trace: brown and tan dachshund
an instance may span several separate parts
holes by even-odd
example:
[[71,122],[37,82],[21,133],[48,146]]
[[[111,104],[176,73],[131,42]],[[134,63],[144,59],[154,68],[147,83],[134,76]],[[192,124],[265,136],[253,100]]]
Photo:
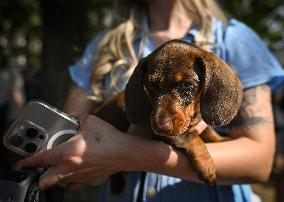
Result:
[[204,142],[213,142],[227,140],[220,136],[211,128],[206,129],[200,136],[192,134],[188,129],[198,124],[202,118],[209,126],[216,127],[228,124],[235,116],[241,104],[243,90],[239,79],[235,72],[226,64],[220,59],[212,53],[206,51],[190,43],[177,40],[172,40],[162,45],[145,58],[141,59],[130,78],[125,90],[103,106],[97,114],[123,131],[127,130],[128,125],[120,122],[121,128],[117,122],[109,119],[107,109],[109,105],[116,105],[116,107],[126,111],[127,118],[131,123],[149,125],[153,132],[153,136],[185,151],[190,163],[200,179],[208,184],[215,184],[216,176],[214,163],[208,151]]

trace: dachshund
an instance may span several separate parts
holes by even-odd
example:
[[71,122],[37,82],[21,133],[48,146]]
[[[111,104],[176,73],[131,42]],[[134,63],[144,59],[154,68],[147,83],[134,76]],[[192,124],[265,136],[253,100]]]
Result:
[[[106,110],[110,105],[116,105],[116,108],[120,108],[123,116],[124,111],[128,121],[133,124],[143,124],[149,126],[152,131],[152,136],[158,140],[162,140],[185,152],[192,167],[199,178],[207,184],[212,185],[216,183],[215,165],[206,147],[205,142],[217,142],[224,141],[228,139],[221,136],[210,127],[219,127],[228,124],[235,117],[242,102],[243,92],[243,88],[238,76],[228,65],[212,53],[205,50],[191,43],[178,40],[172,40],[163,44],[146,57],[140,60],[128,82],[125,91],[120,93],[100,108],[96,113],[100,117],[115,125],[119,128],[117,122],[109,119]],[[202,119],[210,126],[200,136],[192,133],[189,129],[193,126],[197,125]],[[126,121],[125,121],[121,130],[126,131],[128,126]],[[120,121],[123,120],[120,116]]]

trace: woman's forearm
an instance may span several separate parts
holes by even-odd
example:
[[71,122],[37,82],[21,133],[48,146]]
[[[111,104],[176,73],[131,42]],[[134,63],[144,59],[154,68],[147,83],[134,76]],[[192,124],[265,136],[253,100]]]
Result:
[[99,104],[94,101],[89,99],[88,98],[86,94],[80,87],[76,86],[71,86],[70,93],[65,103],[64,110],[68,114],[76,117],[82,114],[91,113],[98,105]]
[[216,143],[207,144],[208,149],[212,156],[216,166],[217,176],[218,182],[227,184],[228,183],[245,183],[262,182],[267,180],[269,176],[271,170],[273,158],[273,152],[267,147],[270,147],[266,145],[246,137],[241,137],[231,141],[226,142]]
[[[211,143],[206,145],[215,163],[217,175],[217,183],[223,184],[240,183],[251,183],[257,181],[265,181],[269,172],[270,171],[264,170],[272,163],[272,158],[269,159],[268,155],[259,155],[259,152],[267,153],[263,145],[248,138],[243,137],[230,141],[218,143]],[[125,170],[130,171],[145,171],[158,173],[194,181],[200,181],[193,171],[185,154],[162,142],[146,139],[142,139],[139,137],[129,137],[128,144],[124,151],[126,152],[125,156],[130,159],[126,160]],[[268,166],[262,166],[265,162]]]
[[125,167],[126,171],[145,171],[158,173],[183,178],[193,179],[197,179],[196,175],[194,174],[186,156],[169,145],[163,142],[153,140],[139,137],[135,136],[127,135],[129,140],[125,141],[128,142],[127,148],[125,148],[125,157],[129,160],[125,160],[129,163]]

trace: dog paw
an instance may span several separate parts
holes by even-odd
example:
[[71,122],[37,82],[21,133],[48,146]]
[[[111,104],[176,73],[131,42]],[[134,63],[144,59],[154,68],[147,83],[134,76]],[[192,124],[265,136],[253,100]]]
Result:
[[209,185],[215,185],[216,183],[216,173],[215,166],[212,159],[210,158],[203,159],[199,158],[192,160],[191,162],[191,166],[192,164],[193,169],[196,173],[200,180],[201,180],[205,183]]
[[215,185],[216,183],[216,174],[215,167],[213,166],[205,166],[203,169],[198,171],[197,174],[200,179],[204,182],[209,185]]

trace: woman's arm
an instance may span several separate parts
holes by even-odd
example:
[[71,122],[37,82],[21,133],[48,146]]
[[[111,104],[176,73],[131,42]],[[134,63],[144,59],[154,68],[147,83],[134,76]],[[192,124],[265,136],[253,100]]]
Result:
[[21,91],[18,87],[14,86],[11,90],[11,96],[13,101],[18,108],[22,107],[24,104],[25,100],[22,92]]
[[249,89],[244,92],[244,96],[243,103],[237,117],[231,124],[231,134],[234,139],[233,141],[226,142],[218,144],[211,144],[207,146],[212,155],[217,166],[217,170],[220,181],[231,182],[241,182],[266,181],[269,176],[271,171],[275,148],[275,136],[273,114],[271,100],[271,93],[269,85],[261,85]]
[[[51,150],[43,152],[20,162],[17,166],[22,167],[53,166],[47,172],[42,175],[40,182],[40,188],[46,188],[60,182],[71,184],[71,188],[77,188],[87,184],[97,179],[101,179],[119,171],[149,171],[178,177],[189,180],[199,181],[197,177],[191,168],[186,156],[165,143],[143,138],[137,136],[125,134],[121,132],[94,116],[91,115],[82,117],[80,130],[77,135],[66,142]],[[274,137],[273,122],[270,95],[270,90],[268,86],[264,85],[246,90],[245,95],[244,102],[238,117],[232,124],[231,134],[235,139],[225,142],[207,144],[208,149],[216,165],[218,183],[224,184],[231,183],[248,183],[256,181],[264,181],[268,178],[271,168],[271,164],[274,151]]]
[[72,84],[69,95],[67,99],[64,107],[64,111],[70,115],[76,117],[82,114],[88,114],[92,112],[99,104],[93,100],[89,99],[88,99],[87,95],[80,87],[73,85]]

